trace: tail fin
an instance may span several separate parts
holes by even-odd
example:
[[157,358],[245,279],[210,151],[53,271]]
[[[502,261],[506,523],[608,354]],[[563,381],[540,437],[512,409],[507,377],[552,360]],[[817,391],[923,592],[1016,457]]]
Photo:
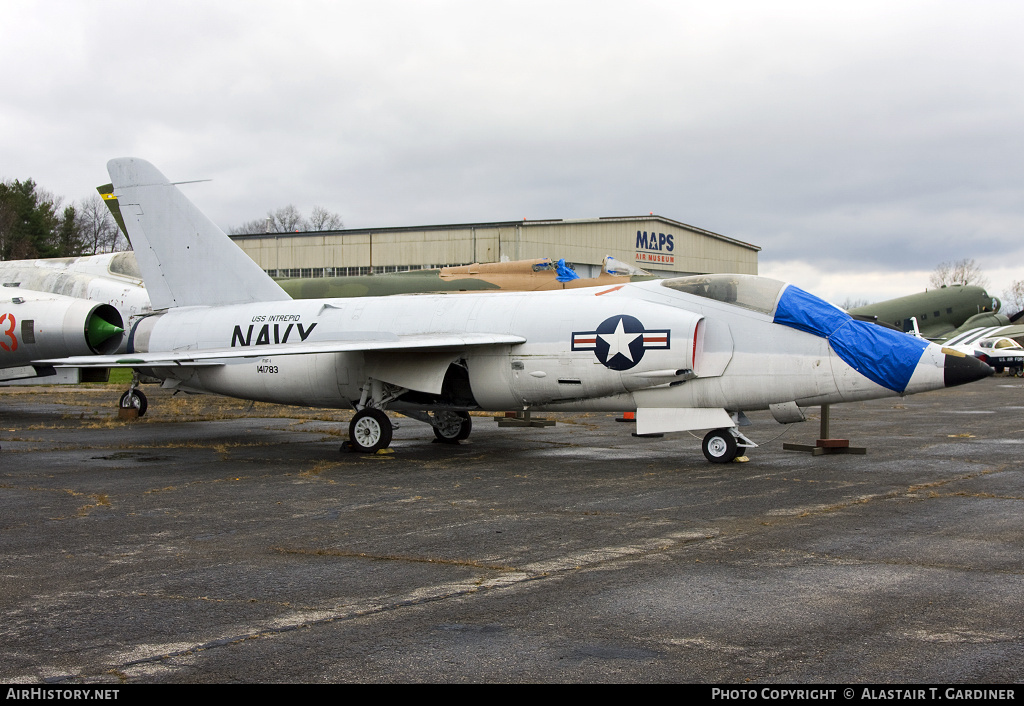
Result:
[[130,246],[130,239],[120,211],[117,199],[113,192],[113,184],[106,184],[95,188],[96,189],[115,221],[120,231],[128,241]]
[[107,166],[134,251],[154,309],[202,305],[210,306],[290,299],[289,295],[197,208],[149,162],[134,157],[110,160]]

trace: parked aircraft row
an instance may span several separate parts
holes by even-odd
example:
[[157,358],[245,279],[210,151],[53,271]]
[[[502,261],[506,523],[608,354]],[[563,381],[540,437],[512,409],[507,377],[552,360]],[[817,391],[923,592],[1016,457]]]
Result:
[[991,317],[1000,311],[1001,303],[999,299],[991,296],[983,287],[968,285],[952,285],[850,309],[849,313],[854,317],[866,316],[908,332],[932,339],[950,335],[961,326],[967,325],[971,328],[982,325],[993,325]]
[[[1020,318],[1024,312],[1019,312],[1010,316],[1000,313],[1001,303],[999,299],[991,296],[983,287],[969,285],[949,285],[919,293],[851,309],[849,313],[854,317],[870,319],[934,341],[947,341],[964,333],[982,328],[1007,326]],[[1024,335],[1024,326],[1021,331],[1013,336]]]
[[1024,314],[1024,310],[1009,316],[1000,313],[1001,302],[987,293],[983,287],[953,285],[850,310],[851,315],[870,318],[884,325],[892,325],[906,331],[976,357],[992,366],[996,372],[1012,371],[1019,375],[1024,371],[1024,348],[1020,345],[1024,337],[1024,325],[1015,324]]
[[136,159],[116,159],[107,167],[154,311],[131,324],[125,354],[51,357],[36,363],[65,367],[125,367],[162,380],[165,387],[280,403],[356,409],[349,433],[353,449],[371,452],[390,444],[392,426],[385,409],[429,423],[440,440],[456,441],[469,435],[471,410],[636,411],[638,434],[710,429],[703,442],[704,455],[713,462],[726,462],[754,444],[739,430],[744,410],[768,409],[781,422],[799,421],[804,407],[920,392],[969,382],[991,374],[991,368],[976,359],[905,334],[853,319],[840,309],[784,282],[754,276],[710,275],[552,292],[496,293],[293,300],[150,163]]
[[[283,279],[277,281],[292,298],[339,298],[401,294],[482,291],[539,291],[621,284],[656,279],[645,271],[608,257],[604,271],[598,278],[581,278],[563,265],[546,258],[520,261],[476,264],[380,275]],[[1024,340],[1024,325],[1011,326],[1024,312],[1009,316],[1000,313],[1001,302],[979,286],[951,285],[848,310],[852,317],[891,326],[936,342],[955,342],[959,345],[971,341],[990,349],[993,345],[992,337]],[[0,261],[0,282],[5,287],[16,287],[102,302],[116,307],[129,326],[136,317],[153,312],[133,251],[71,258]],[[104,195],[115,205],[110,184]],[[119,209],[111,208],[123,225]],[[980,335],[964,336],[972,331]]]
[[[378,275],[279,279],[282,288],[293,298],[337,298],[402,294],[504,290],[519,291],[539,291],[618,284],[655,279],[644,270],[607,257],[604,272],[597,278],[581,279],[561,261],[545,259],[478,264]],[[951,342],[957,349],[990,361],[1008,357],[1010,348],[1024,340],[1024,326],[1011,326],[1024,312],[1008,317],[999,313],[1001,302],[979,286],[951,285],[848,310],[853,317],[886,325],[938,342]],[[130,328],[136,317],[153,312],[133,252],[71,258],[0,262],[0,282],[7,285],[104,302],[117,308]],[[97,188],[124,235],[128,235],[112,183]]]

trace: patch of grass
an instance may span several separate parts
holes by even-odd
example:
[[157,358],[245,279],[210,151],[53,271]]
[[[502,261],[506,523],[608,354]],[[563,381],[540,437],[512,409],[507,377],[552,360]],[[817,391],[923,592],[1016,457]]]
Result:
[[339,461],[318,461],[310,470],[302,471],[297,475],[307,477],[316,477],[343,464]]
[[112,368],[109,375],[108,384],[111,384],[127,386],[131,383],[133,371],[129,368]]

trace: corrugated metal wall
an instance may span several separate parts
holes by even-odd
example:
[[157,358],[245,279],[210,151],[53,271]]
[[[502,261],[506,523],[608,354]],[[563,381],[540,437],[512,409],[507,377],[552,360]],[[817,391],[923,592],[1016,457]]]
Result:
[[478,262],[494,262],[504,257],[513,260],[547,257],[600,267],[606,255],[653,271],[687,273],[731,272],[756,274],[759,247],[657,216],[646,218],[589,219],[576,221],[511,222],[417,228],[398,228],[267,235],[237,235],[232,237],[263,269],[287,275],[292,270],[312,270],[317,277],[325,267],[332,271],[327,274],[355,274],[354,267],[369,271],[391,271]]

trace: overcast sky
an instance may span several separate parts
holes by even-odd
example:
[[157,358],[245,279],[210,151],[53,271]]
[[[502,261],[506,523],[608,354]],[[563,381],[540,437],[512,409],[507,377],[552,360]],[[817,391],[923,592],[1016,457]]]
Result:
[[291,202],[307,214],[315,204],[341,214],[347,227],[657,214],[759,245],[761,273],[791,281],[826,298],[876,300],[922,290],[940,261],[972,257],[983,266],[997,295],[1024,271],[1024,2],[883,2],[413,2],[33,2],[4,2],[0,36],[0,179],[31,179],[73,202],[109,180],[104,166],[111,157],[132,156],[150,160],[172,180],[213,179],[182,189],[225,230]]

